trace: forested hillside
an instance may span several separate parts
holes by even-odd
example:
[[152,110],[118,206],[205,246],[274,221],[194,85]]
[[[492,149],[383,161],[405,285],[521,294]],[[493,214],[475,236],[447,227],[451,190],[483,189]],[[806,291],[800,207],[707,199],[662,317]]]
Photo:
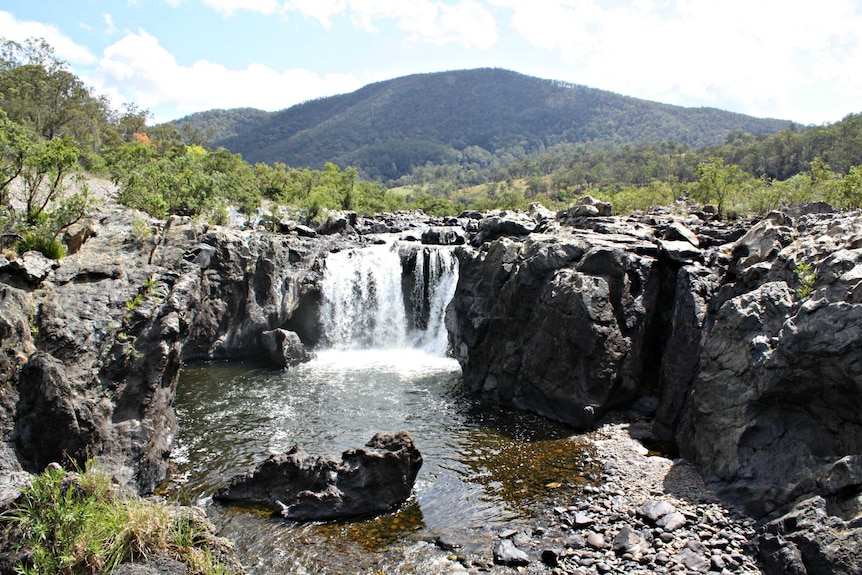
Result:
[[190,116],[174,122],[178,127],[188,125],[199,132],[237,133],[228,137],[215,137],[211,143],[241,154],[248,161],[320,168],[327,162],[357,167],[363,176],[389,183],[426,164],[503,163],[565,143],[584,143],[591,149],[623,145],[636,146],[650,142],[674,142],[695,148],[722,143],[731,132],[740,131],[756,135],[776,132],[790,125],[787,121],[756,118],[715,109],[678,107],[636,99],[596,89],[544,80],[500,69],[479,69],[415,75],[372,84],[352,93],[310,101],[279,112],[261,116],[259,111],[237,112],[225,121],[227,112],[209,112]]
[[[237,208],[253,223],[277,228],[282,215],[312,225],[323,224],[335,211],[350,210],[366,214],[416,208],[432,215],[455,215],[463,210],[524,209],[535,200],[550,208],[564,208],[585,193],[611,202],[615,213],[624,214],[685,199],[691,207],[712,204],[719,219],[824,200],[841,209],[862,208],[862,115],[852,114],[836,124],[804,128],[776,120],[760,120],[716,110],[690,110],[646,102],[577,86],[567,86],[495,69],[412,76],[369,86],[352,94],[313,101],[276,114],[250,109],[211,111],[194,116],[198,120],[149,126],[149,112],[129,103],[118,111],[75,76],[44,41],[32,40],[22,44],[3,40],[0,52],[0,230],[5,248],[21,253],[34,249],[55,258],[64,256],[63,232],[93,210],[94,199],[87,186],[93,175],[111,179],[117,187],[117,201],[160,219],[176,213],[224,224]],[[295,158],[265,163],[212,144],[215,137],[228,144],[249,139],[260,151],[295,150]],[[144,241],[152,231],[143,218],[131,233]],[[360,167],[379,178],[375,182],[364,177]],[[335,160],[313,168],[323,157]]]

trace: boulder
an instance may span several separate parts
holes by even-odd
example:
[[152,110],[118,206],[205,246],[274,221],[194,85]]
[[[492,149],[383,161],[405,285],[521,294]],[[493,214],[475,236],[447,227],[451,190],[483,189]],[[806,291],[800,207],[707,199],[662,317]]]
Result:
[[12,261],[8,267],[13,271],[25,278],[28,283],[35,284],[39,284],[47,278],[49,273],[60,264],[56,261],[48,258],[39,252],[30,250],[24,253],[19,258]]
[[377,434],[362,448],[343,452],[340,461],[330,456],[308,455],[298,444],[286,453],[272,456],[245,474],[236,476],[214,494],[214,499],[222,502],[264,505],[281,514],[284,518],[297,521],[332,520],[383,513],[402,503],[410,496],[415,479],[422,463],[422,458],[409,432],[401,431],[395,434]]
[[827,501],[823,497],[816,496],[799,503],[788,513],[766,524],[761,530],[757,538],[758,554],[765,575],[858,575],[862,570],[862,522],[858,518],[850,523],[829,513]]
[[535,222],[526,217],[506,216],[491,216],[481,219],[478,226],[479,232],[471,241],[471,245],[478,246],[486,242],[492,241],[502,237],[521,237],[529,235],[535,230],[536,226]]
[[557,219],[565,223],[571,223],[571,221],[579,218],[602,217],[612,216],[612,204],[598,200],[589,195],[585,195],[578,199],[575,204],[557,214]]
[[466,243],[466,238],[463,232],[460,228],[452,227],[432,227],[422,232],[421,239],[421,244],[432,245],[462,245]]
[[306,349],[298,335],[294,332],[282,329],[264,331],[261,335],[262,343],[264,348],[270,361],[280,367],[292,367],[308,361],[312,359],[312,354]]
[[505,238],[492,242],[485,251],[459,251],[459,282],[445,318],[455,358],[460,362],[466,384],[473,390],[507,404],[553,418],[580,429],[590,429],[607,409],[630,402],[637,396],[653,314],[658,308],[660,272],[653,257],[637,255],[626,242],[633,246],[653,245],[628,237],[618,243],[611,239],[584,239],[584,234],[565,236],[535,234],[521,243]]

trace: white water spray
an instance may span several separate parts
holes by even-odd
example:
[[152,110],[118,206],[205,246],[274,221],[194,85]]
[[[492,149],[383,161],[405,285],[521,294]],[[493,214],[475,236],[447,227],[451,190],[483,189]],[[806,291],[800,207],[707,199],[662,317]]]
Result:
[[453,295],[457,281],[457,261],[451,249],[394,243],[338,252],[328,255],[322,284],[323,302],[321,309],[321,320],[325,343],[332,349],[376,349],[419,348],[433,355],[445,355],[449,339],[444,324],[445,309]]

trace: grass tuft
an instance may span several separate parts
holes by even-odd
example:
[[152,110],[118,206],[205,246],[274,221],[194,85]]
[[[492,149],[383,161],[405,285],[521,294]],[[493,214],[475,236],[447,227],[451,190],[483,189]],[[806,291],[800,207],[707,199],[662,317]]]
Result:
[[112,482],[110,475],[90,459],[82,472],[67,472],[59,467],[51,468],[36,476],[15,507],[0,516],[0,526],[7,541],[16,541],[21,559],[15,570],[23,575],[54,573],[85,574],[110,573],[125,561],[144,561],[159,554],[186,563],[190,573],[197,575],[225,575],[242,572],[242,568],[224,551],[230,544],[213,536],[204,518],[186,510],[154,500],[140,498],[122,491]]

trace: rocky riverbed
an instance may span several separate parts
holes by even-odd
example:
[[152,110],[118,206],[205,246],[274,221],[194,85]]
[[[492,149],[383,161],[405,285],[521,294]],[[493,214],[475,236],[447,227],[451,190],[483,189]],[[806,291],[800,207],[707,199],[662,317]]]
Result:
[[502,529],[495,533],[497,539],[489,542],[487,555],[460,555],[456,541],[444,540],[437,544],[450,552],[446,559],[438,559],[441,572],[464,573],[522,573],[564,575],[580,575],[612,573],[744,574],[759,573],[755,545],[756,525],[754,519],[724,505],[705,485],[698,471],[687,462],[647,448],[653,438],[650,420],[633,412],[613,413],[586,437],[595,450],[595,458],[604,470],[602,479],[594,485],[586,485],[580,497],[569,500],[559,500],[536,519],[533,529]]

